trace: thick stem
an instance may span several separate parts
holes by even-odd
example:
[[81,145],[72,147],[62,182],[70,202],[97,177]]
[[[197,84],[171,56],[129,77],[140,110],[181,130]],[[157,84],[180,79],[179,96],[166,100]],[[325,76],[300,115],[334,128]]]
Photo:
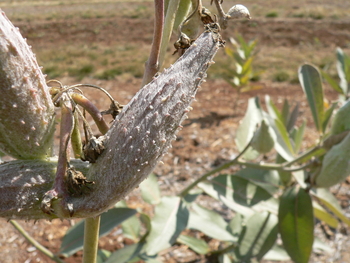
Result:
[[82,107],[91,115],[99,130],[102,134],[105,134],[109,129],[109,127],[106,122],[105,122],[101,113],[95,105],[88,99],[83,95],[78,93],[71,93],[70,95],[74,101],[76,103]]
[[98,243],[99,237],[100,220],[100,216],[95,217],[97,218],[89,218],[85,219],[84,234],[84,238],[83,259],[83,263],[95,263],[97,258]]
[[[61,201],[65,203],[69,195],[65,180],[68,166],[69,158],[69,144],[71,136],[74,126],[74,118],[72,105],[70,100],[66,94],[64,94],[61,99],[61,116],[60,139],[59,148],[58,161],[55,179],[54,183],[53,188],[45,193],[41,204],[41,208],[45,213],[49,214],[54,213],[53,204],[55,202],[57,203]],[[65,215],[59,215],[62,216],[71,214],[71,208],[63,204],[57,212],[55,213],[59,214],[63,213]]]
[[83,157],[82,145],[82,141],[79,126],[79,117],[77,112],[74,112],[74,126],[71,138],[71,143],[75,159],[79,159]]
[[155,13],[154,32],[152,45],[150,54],[149,58],[145,64],[145,70],[141,87],[145,86],[146,84],[150,82],[152,78],[159,70],[159,63],[158,59],[159,59],[160,48],[162,40],[164,24],[164,0],[155,0]]
[[35,247],[41,252],[45,255],[47,256],[54,261],[60,263],[65,263],[60,258],[55,255],[50,251],[43,246],[32,237],[30,236],[28,232],[25,231],[19,223],[13,220],[10,220],[10,222],[20,233],[27,241]]
[[158,64],[158,68],[161,68],[163,64],[165,57],[165,56],[170,39],[172,32],[174,24],[177,11],[179,6],[180,0],[171,0],[167,9],[167,13],[166,13],[164,26],[163,31],[163,35],[161,43],[159,58]]
[[214,0],[214,2],[218,11],[219,21],[220,26],[222,29],[226,29],[227,27],[226,15],[224,11],[221,6],[222,0]]

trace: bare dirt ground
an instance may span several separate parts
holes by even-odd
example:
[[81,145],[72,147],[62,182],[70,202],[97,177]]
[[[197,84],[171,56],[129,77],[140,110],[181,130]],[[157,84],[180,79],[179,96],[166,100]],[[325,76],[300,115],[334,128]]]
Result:
[[[184,128],[173,143],[173,147],[163,160],[163,164],[158,165],[155,172],[159,177],[160,186],[164,194],[177,192],[184,188],[190,181],[237,154],[235,146],[235,131],[246,110],[247,101],[250,97],[259,96],[263,103],[265,94],[269,95],[279,108],[284,99],[288,99],[290,104],[301,103],[301,118],[307,119],[308,125],[306,135],[305,147],[314,143],[315,132],[301,87],[297,84],[273,82],[271,78],[263,76],[260,81],[265,87],[264,89],[243,93],[238,100],[236,112],[232,108],[237,97],[235,91],[223,80],[211,78],[210,68],[207,81],[200,89],[188,119],[183,124]],[[273,59],[284,61],[280,68],[289,63],[297,66],[306,61],[320,63],[318,56],[329,54],[333,56],[335,47],[340,46],[348,55],[350,48],[350,17],[339,13],[339,17],[335,18],[314,19],[310,17],[288,17],[266,18],[253,1],[246,1],[252,12],[253,20],[237,22],[222,34],[227,38],[237,31],[248,39],[257,37],[260,51],[257,58],[260,62],[266,60],[273,64],[273,70],[279,67]],[[148,17],[139,16],[135,18],[117,15],[112,17],[90,18],[73,17],[62,19],[42,19],[36,20],[31,17],[30,21],[15,19],[14,23],[28,40],[34,51],[44,50],[59,50],[61,46],[78,44],[110,46],[123,44],[127,47],[130,43],[148,51],[152,38],[153,20]],[[51,262],[47,257],[41,254],[31,245],[4,220],[0,220],[2,229],[0,233],[0,262]],[[21,223],[29,233],[45,246],[54,252],[58,251],[62,237],[73,222],[56,220],[51,222],[46,221]],[[109,80],[101,80],[87,77],[78,82],[96,84],[107,89],[121,104],[126,104],[141,86],[141,79],[126,73]],[[47,7],[45,4],[27,5],[22,1],[11,1],[17,5],[1,6],[10,19],[23,12],[34,15],[43,14],[49,7],[68,14],[72,8],[85,10],[86,6],[81,3],[69,5],[65,4]],[[348,229],[343,228],[341,233],[337,229],[328,242],[334,249],[334,253],[325,257],[313,256],[312,262],[349,262],[349,253],[345,251],[350,247],[349,239],[347,235]],[[125,241],[115,231],[110,235],[101,239],[99,247],[112,251],[121,247]],[[283,1],[285,8],[278,5],[278,1],[260,1],[262,5],[267,4],[283,13],[296,12],[300,1],[293,4]],[[170,258],[165,256],[167,262],[204,262],[202,258],[186,252],[180,252],[178,257]],[[324,0],[321,13],[350,7],[348,1],[336,1]],[[348,208],[349,185],[343,184],[339,193],[343,208]],[[108,1],[115,11],[135,8],[136,4],[126,3],[115,3]],[[105,101],[94,93],[90,92],[90,98],[104,110]],[[63,75],[59,79],[66,84],[78,83],[76,79]],[[66,260],[72,263],[81,261],[81,252]],[[137,191],[127,198],[128,202],[137,203]],[[328,100],[336,99],[336,95],[328,88],[326,92]],[[305,6],[313,8],[317,1],[304,1]],[[90,5],[90,13],[94,12],[96,6]],[[124,57],[125,63],[129,62],[130,58]],[[142,3],[149,7],[152,3]],[[254,9],[258,15],[254,18]],[[172,53],[171,46],[168,53]],[[293,70],[297,73],[297,67]]]

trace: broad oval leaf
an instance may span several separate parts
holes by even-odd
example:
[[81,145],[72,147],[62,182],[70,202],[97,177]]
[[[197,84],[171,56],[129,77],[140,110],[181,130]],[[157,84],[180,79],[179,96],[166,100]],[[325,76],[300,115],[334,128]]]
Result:
[[128,238],[136,242],[138,241],[140,236],[141,224],[137,216],[133,216],[123,222],[121,226],[122,226],[123,234],[126,238]]
[[111,252],[107,250],[102,250],[104,249],[100,250],[100,248],[97,253],[97,256],[96,263],[102,263],[106,262],[106,260],[110,257],[111,253]]
[[309,64],[303,64],[299,69],[299,79],[304,92],[306,95],[313,118],[316,127],[319,132],[322,132],[322,125],[324,117],[323,118],[324,112],[324,97],[321,77],[319,72],[316,67]]
[[[81,220],[71,228],[67,232],[63,238],[59,254],[68,257],[78,251],[82,249],[83,245],[84,235],[84,224],[85,220]],[[136,214],[136,210],[128,208],[112,208],[108,212],[101,214],[100,230],[99,237],[103,236],[107,234],[115,227],[132,216]]]
[[205,255],[206,254],[210,252],[210,249],[208,244],[204,240],[198,239],[197,238],[185,235],[180,235],[178,239],[177,240],[178,242],[183,244],[187,246],[194,251],[199,254]]
[[150,174],[147,179],[143,181],[140,185],[141,192],[142,198],[144,201],[150,204],[155,205],[159,204],[161,201],[161,196],[157,178],[155,174]]
[[[242,151],[250,141],[254,134],[257,125],[261,123],[262,119],[262,115],[260,106],[258,98],[251,98],[248,102],[248,108],[246,113],[243,119],[236,132],[236,138],[235,142],[239,151]],[[250,149],[243,156],[247,159],[255,159],[259,154],[256,150]]]
[[104,262],[106,263],[116,263],[114,262],[123,263],[130,262],[130,260],[131,260],[139,254],[143,247],[145,243],[143,242],[139,243],[137,243],[123,247],[124,248],[119,249],[110,255],[110,256],[107,261]]
[[344,53],[342,49],[338,47],[336,50],[337,60],[337,65],[336,63],[339,79],[340,77],[340,82],[339,84],[342,90],[343,90],[343,94],[347,94],[348,92],[348,86],[349,76],[347,76],[347,69],[350,65],[348,65],[347,60],[348,62],[347,57]]
[[239,259],[243,262],[248,262],[250,259],[255,257],[259,260],[271,249],[275,242],[277,238],[278,230],[278,221],[277,216],[267,212],[263,212],[261,213],[257,213],[248,219],[245,225],[245,231],[240,232],[242,233],[240,238],[239,245],[236,250],[236,254]]
[[336,80],[335,80],[328,74],[324,71],[321,70],[321,74],[323,77],[334,90],[340,94],[345,95],[344,92],[344,91],[340,86]]
[[277,214],[278,206],[278,201],[270,192],[274,187],[258,182],[245,178],[239,174],[240,175],[220,175],[210,181],[198,183],[198,186],[205,192],[217,200],[221,201],[231,209],[248,217],[253,215],[255,212],[264,211],[268,211]]
[[190,216],[188,226],[189,229],[193,229],[198,230],[210,237],[220,240],[227,241],[235,242],[239,239],[233,235],[227,230],[229,229],[228,225],[225,221],[222,216],[215,212],[207,209],[194,203],[191,206],[192,210],[190,212]]
[[147,242],[145,250],[148,255],[155,255],[160,251],[167,248],[171,247],[172,245],[180,234],[186,227],[188,222],[189,216],[189,211],[180,197],[173,196],[169,197],[163,197],[160,204],[156,206],[154,218],[152,219],[151,224],[152,227],[148,237],[147,238]]
[[332,214],[325,210],[322,206],[315,202],[313,202],[313,204],[314,214],[317,219],[321,220],[327,224],[331,227],[335,229],[336,229],[338,225],[338,221]]
[[329,190],[330,189],[322,188],[319,188],[311,190],[311,194],[317,198],[319,202],[329,209],[333,214],[349,226],[350,226],[350,221],[344,214],[339,204],[337,199],[334,196]]
[[312,203],[310,195],[302,188],[295,186],[286,190],[282,196],[280,202],[278,217],[279,219],[279,228],[284,247],[289,255],[295,263],[307,263],[311,254],[314,237],[313,233],[314,225],[314,220]]

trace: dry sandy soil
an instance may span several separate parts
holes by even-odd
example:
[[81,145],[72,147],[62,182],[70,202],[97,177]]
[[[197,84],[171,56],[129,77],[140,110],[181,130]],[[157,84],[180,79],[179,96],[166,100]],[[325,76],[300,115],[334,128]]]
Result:
[[[292,105],[301,101],[301,118],[306,118],[308,125],[304,147],[313,143],[315,132],[302,90],[298,84],[278,83],[263,77],[260,81],[265,87],[264,89],[243,93],[237,103],[237,111],[233,110],[234,101],[238,98],[236,92],[223,80],[210,78],[211,74],[209,69],[209,78],[199,91],[196,102],[192,105],[194,109],[184,123],[183,128],[169,153],[155,171],[159,178],[160,185],[163,193],[174,193],[180,191],[193,179],[237,154],[234,141],[236,128],[246,109],[247,99],[253,96],[259,96],[263,102],[265,94],[269,94],[279,108],[286,97]],[[291,63],[298,65],[307,60],[318,61],[317,57],[324,53],[333,54],[335,47],[340,45],[349,55],[350,41],[350,17],[334,10],[349,9],[349,1],[298,1],[293,4],[283,1],[284,6],[277,1],[260,1],[260,4],[270,5],[271,9],[276,9],[283,13],[283,17],[273,18],[266,18],[256,1],[246,1],[246,5],[251,8],[253,20],[239,22],[229,28],[223,35],[227,37],[237,31],[242,33],[245,38],[258,38],[260,51],[257,60],[272,59],[276,53],[284,61],[284,65]],[[113,17],[89,18],[73,17],[66,19],[14,21],[35,51],[41,49],[59,49],[61,45],[71,44],[92,43],[105,46],[123,43],[132,43],[148,50],[152,39],[153,21],[148,17],[132,18],[118,15]],[[51,262],[48,258],[40,253],[31,245],[4,220],[0,220],[2,229],[0,233],[0,246],[1,262]],[[30,222],[21,222],[25,229],[44,245],[54,252],[58,251],[61,239],[72,222],[56,220],[52,222],[41,221],[36,223]],[[123,104],[127,103],[140,87],[142,79],[123,74],[109,81],[86,78],[79,82],[96,84],[105,88],[118,100]],[[70,5],[64,1],[48,6],[40,2],[34,6],[22,1],[9,1],[16,5],[1,5],[10,19],[20,13],[27,12],[34,16],[56,9],[60,12],[69,12],[71,8],[84,10],[88,8],[93,13],[97,5],[86,5],[79,3]],[[349,254],[345,252],[350,246],[347,229],[333,233],[328,242],[334,249],[334,253],[325,257],[313,256],[312,262],[348,262]],[[323,12],[332,12],[339,15],[335,18],[326,16],[323,20],[310,17],[296,17],[285,15],[296,11],[302,3],[310,9],[322,7]],[[111,235],[101,239],[100,247],[113,251],[122,246],[124,241],[119,235]],[[204,262],[203,259],[180,249],[179,258],[167,259],[167,262]],[[107,8],[117,10],[132,9],[136,4],[106,2]],[[344,208],[348,207],[348,186],[344,183],[341,187],[340,196]],[[99,106],[103,107],[105,101],[91,92],[91,98]],[[72,77],[62,76],[60,80],[68,85],[78,82]],[[78,253],[65,262],[80,262],[82,254]],[[330,89],[326,89],[327,98],[331,100],[337,97]],[[132,203],[138,201],[136,192],[126,199]],[[99,27],[98,33],[90,29]],[[301,56],[311,51],[313,55]],[[143,5],[152,6],[149,1]],[[169,54],[173,51],[169,47]],[[127,57],[124,63],[128,63]]]

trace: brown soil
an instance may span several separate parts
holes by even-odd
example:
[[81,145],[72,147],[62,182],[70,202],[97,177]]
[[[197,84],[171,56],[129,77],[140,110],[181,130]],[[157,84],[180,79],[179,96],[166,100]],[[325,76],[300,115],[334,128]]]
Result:
[[[164,194],[175,193],[181,190],[192,180],[237,154],[235,146],[235,131],[246,110],[247,101],[250,97],[259,96],[263,104],[264,96],[268,94],[280,109],[284,99],[288,99],[291,105],[301,102],[301,118],[307,119],[308,126],[306,133],[307,140],[304,146],[313,144],[316,133],[313,127],[309,110],[304,96],[300,86],[287,83],[274,83],[270,81],[263,80],[264,89],[243,93],[237,101],[237,94],[225,81],[213,79],[208,79],[199,91],[188,119],[183,123],[184,129],[178,133],[177,140],[173,142],[173,147],[163,159],[163,164],[159,164],[155,171],[159,178],[161,188]],[[63,43],[97,43],[103,45],[112,45],[116,43],[135,43],[148,47],[152,41],[153,21],[147,18],[138,18],[115,17],[96,19],[70,19],[57,21],[15,22],[34,50],[45,48],[59,47]],[[318,20],[294,18],[284,19],[274,19],[258,18],[248,22],[240,22],[230,28],[223,35],[227,37],[236,30],[243,33],[247,38],[255,36],[259,40],[260,50],[285,50],[286,61],[296,52],[300,50],[305,43],[311,43],[317,38],[327,50],[333,52],[335,47],[349,48],[350,38],[350,20],[345,19],[331,20]],[[47,257],[36,250],[5,220],[1,220],[2,228],[0,235],[0,246],[1,262],[51,262]],[[29,233],[45,246],[54,252],[58,251],[62,237],[73,222],[55,220],[51,222],[44,221],[21,223]],[[142,80],[123,75],[112,81],[104,81],[92,79],[83,79],[82,83],[96,84],[105,88],[118,100],[123,104],[127,103],[140,87]],[[348,254],[344,252],[349,246],[349,239],[346,232],[342,234],[336,232],[331,238],[329,242],[335,250],[335,254],[326,256],[330,262],[348,262]],[[101,239],[100,247],[113,251],[120,247],[123,241],[119,235],[112,235]],[[200,262],[201,258],[196,256],[181,248],[177,248],[179,257],[174,259],[168,259],[167,262]],[[341,188],[341,196],[343,208],[348,207],[348,186],[344,184]],[[91,91],[90,96],[99,107],[106,104]],[[65,261],[74,263],[82,261],[80,252]],[[130,202],[138,202],[137,191],[125,199]],[[326,92],[328,100],[336,99],[336,95],[328,88]],[[61,81],[67,84],[75,84],[76,80],[62,77]],[[312,262],[324,262],[325,258],[314,255]],[[343,247],[337,246],[335,241],[343,241]],[[98,33],[90,29],[98,25],[99,29]],[[232,108],[237,103],[236,111]],[[12,8],[8,11],[14,12]]]

